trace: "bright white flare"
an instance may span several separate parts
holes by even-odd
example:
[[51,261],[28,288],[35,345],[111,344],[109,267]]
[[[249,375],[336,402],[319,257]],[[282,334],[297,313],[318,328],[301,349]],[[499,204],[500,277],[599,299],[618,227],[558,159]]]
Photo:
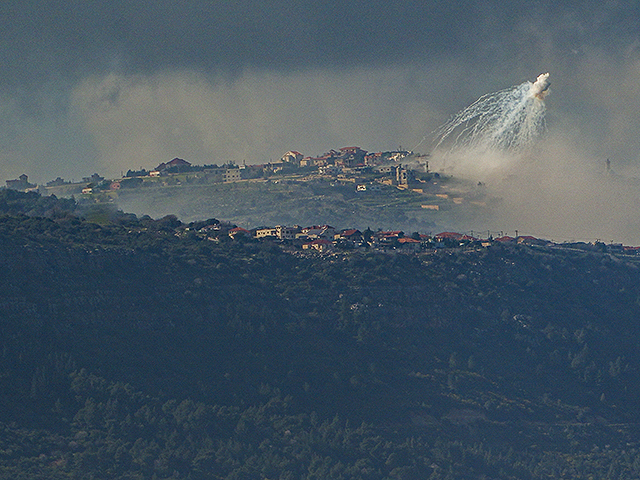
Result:
[[543,100],[547,93],[550,86],[549,75],[551,74],[548,73],[544,74],[540,74],[537,78],[535,82],[531,86],[531,95],[541,100]]
[[494,93],[484,95],[456,115],[437,131],[439,138],[436,149],[455,132],[455,139],[451,148],[455,150],[466,149],[483,152],[519,150],[530,145],[537,136],[544,130],[545,99],[550,85],[549,73],[538,75],[536,82],[529,82]]

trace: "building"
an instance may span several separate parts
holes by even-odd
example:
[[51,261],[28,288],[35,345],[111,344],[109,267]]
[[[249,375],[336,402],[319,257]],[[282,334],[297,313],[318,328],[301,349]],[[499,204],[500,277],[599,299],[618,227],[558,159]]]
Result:
[[161,172],[167,170],[178,172],[185,171],[189,170],[191,167],[191,163],[182,159],[178,158],[174,158],[174,159],[166,163],[162,163],[155,168],[155,171]]
[[299,152],[295,151],[287,151],[281,158],[281,162],[286,163],[291,163],[297,165],[299,165],[302,159],[303,159],[303,155]]
[[335,228],[331,226],[327,225],[322,225],[320,226],[312,226],[301,229],[301,233],[309,238],[329,238],[333,239],[335,236]]
[[239,227],[234,227],[236,228],[233,228],[228,231],[228,235],[234,240],[241,237],[244,238],[251,238],[251,232],[243,228]]
[[276,238],[282,240],[292,240],[296,238],[296,234],[300,232],[300,227],[298,226],[289,227],[287,226],[280,225],[273,227],[259,227],[254,230],[254,235],[256,239],[263,238]]
[[223,182],[226,183],[236,182],[241,180],[240,168],[227,168],[225,172],[223,174]]
[[303,249],[313,249],[319,252],[323,253],[328,251],[333,248],[333,244],[331,241],[324,239],[320,238],[304,244],[302,246]]
[[338,243],[339,245],[354,246],[360,246],[364,245],[364,237],[361,231],[357,229],[346,229],[335,234],[334,238]]
[[92,183],[96,185],[100,183],[106,179],[102,176],[96,173],[95,173],[88,177],[83,177],[83,182],[88,183]]
[[264,238],[266,237],[277,238],[278,236],[277,228],[273,227],[259,227],[254,230],[254,235],[256,239]]
[[295,239],[296,234],[300,232],[300,227],[296,225],[296,226],[291,227],[279,225],[275,227],[277,237],[282,240],[291,240]]
[[416,251],[420,250],[422,245],[422,241],[409,237],[402,237],[397,240],[400,246],[403,250]]
[[22,174],[18,179],[12,180],[6,180],[6,188],[8,189],[22,191],[26,191],[37,187],[37,185],[28,182],[28,177],[26,174]]

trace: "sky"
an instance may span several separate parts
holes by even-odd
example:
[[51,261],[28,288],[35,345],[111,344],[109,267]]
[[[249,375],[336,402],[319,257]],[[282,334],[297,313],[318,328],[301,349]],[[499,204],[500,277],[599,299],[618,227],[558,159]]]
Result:
[[[44,183],[57,177],[77,179],[95,172],[114,178],[130,168],[150,168],[178,156],[196,164],[261,163],[279,158],[290,149],[310,156],[353,144],[369,151],[393,150],[399,147],[431,153],[433,132],[450,117],[482,95],[522,83],[548,71],[553,86],[547,100],[547,133],[537,152],[515,171],[504,172],[492,182],[509,191],[518,175],[557,171],[568,177],[569,190],[581,192],[601,173],[606,157],[625,189],[640,172],[640,114],[636,106],[640,91],[640,3],[633,1],[502,1],[474,0],[451,2],[429,0],[367,1],[263,0],[259,1],[173,0],[4,0],[0,5],[0,115],[0,174],[5,180],[27,173],[31,181]],[[554,196],[558,181],[541,184],[551,201],[584,204],[584,200]],[[625,200],[635,200],[633,190],[625,190]]]

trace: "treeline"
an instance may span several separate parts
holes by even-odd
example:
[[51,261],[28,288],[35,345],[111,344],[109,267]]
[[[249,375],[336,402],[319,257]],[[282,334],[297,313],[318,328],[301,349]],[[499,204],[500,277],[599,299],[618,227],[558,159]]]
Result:
[[464,250],[410,255],[359,252],[324,258],[294,256],[273,245],[256,242],[215,243],[196,236],[176,236],[177,218],[139,218],[112,210],[86,211],[69,201],[1,191],[0,234],[0,478],[352,479],[637,478],[640,474],[638,399],[640,286],[638,264],[608,254],[542,250],[516,245],[473,251]]

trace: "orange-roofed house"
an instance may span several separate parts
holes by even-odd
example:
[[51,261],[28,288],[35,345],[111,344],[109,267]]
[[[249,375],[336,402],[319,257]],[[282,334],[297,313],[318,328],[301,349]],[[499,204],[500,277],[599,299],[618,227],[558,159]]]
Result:
[[403,250],[417,251],[420,250],[421,246],[421,242],[420,241],[410,237],[404,237],[397,240],[400,246]]
[[228,234],[231,238],[236,239],[240,237],[247,238],[251,238],[252,236],[251,232],[250,231],[240,227],[236,227],[229,230]]
[[322,238],[318,238],[310,242],[302,244],[302,249],[313,249],[318,251],[322,253],[329,251],[333,248],[333,243],[330,241]]

